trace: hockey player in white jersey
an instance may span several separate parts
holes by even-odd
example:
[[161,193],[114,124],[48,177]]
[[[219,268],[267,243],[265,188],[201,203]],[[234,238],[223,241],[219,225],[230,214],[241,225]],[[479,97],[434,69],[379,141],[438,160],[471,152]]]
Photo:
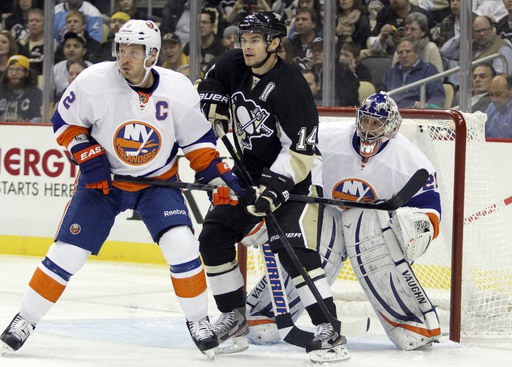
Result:
[[[368,209],[325,207],[321,239],[318,250],[323,258],[323,265],[330,284],[334,282],[343,265],[343,261],[348,257],[361,285],[391,341],[399,348],[405,350],[416,349],[437,341],[440,334],[439,320],[434,308],[409,265],[425,252],[432,239],[438,235],[441,211],[436,173],[431,163],[422,152],[398,132],[401,122],[401,116],[393,99],[383,91],[370,96],[363,102],[357,113],[355,126],[336,122],[322,122],[319,126],[319,147],[323,158],[322,173],[325,195],[331,198],[356,201],[372,201],[389,199],[400,190],[416,171],[423,168],[430,173],[427,183],[403,207],[391,212]],[[273,320],[274,315],[269,291],[261,291],[269,287],[263,278],[248,296],[247,303],[250,330],[249,337],[254,343],[273,343],[279,341],[279,335]],[[291,287],[287,287],[288,300],[294,320],[298,319],[303,309],[300,299]],[[261,242],[261,233],[256,233],[244,240],[245,245],[256,245]]]
[[180,148],[189,161],[199,183],[225,185],[213,195],[213,203],[228,203],[243,193],[236,177],[220,159],[212,127],[200,110],[198,93],[188,79],[182,74],[155,66],[161,46],[161,36],[158,28],[152,21],[132,20],[125,24],[116,35],[114,55],[118,61],[93,65],[80,74],[66,90],[52,119],[58,143],[67,149],[80,170],[75,191],[62,220],[53,244],[32,277],[18,313],[0,337],[0,352],[18,350],[32,333],[36,325],[60,297],[71,277],[80,269],[91,254],[97,255],[112,228],[116,214],[131,208],[139,214],[170,267],[170,275],[175,292],[186,318],[186,323],[194,342],[201,351],[211,357],[218,344],[207,315],[207,293],[205,273],[199,255],[199,244],[191,231],[192,224],[181,191],[176,189],[112,181],[111,174],[176,181],[178,168],[177,155]]

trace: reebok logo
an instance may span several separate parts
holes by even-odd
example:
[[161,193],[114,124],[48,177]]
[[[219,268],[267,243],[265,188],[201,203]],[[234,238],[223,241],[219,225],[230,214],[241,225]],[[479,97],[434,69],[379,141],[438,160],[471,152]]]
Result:
[[184,210],[178,209],[174,209],[176,210],[166,211],[163,212],[165,218],[166,217],[176,215],[187,215],[187,212]]

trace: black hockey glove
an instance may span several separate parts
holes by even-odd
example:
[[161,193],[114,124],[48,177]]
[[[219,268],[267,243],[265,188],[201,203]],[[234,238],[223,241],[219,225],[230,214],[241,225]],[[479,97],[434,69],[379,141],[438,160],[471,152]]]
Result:
[[204,79],[198,85],[198,90],[200,97],[200,103],[203,112],[214,128],[214,132],[216,127],[219,123],[224,132],[227,133],[229,128],[229,98],[220,82],[214,79]]
[[294,186],[293,180],[283,175],[273,172],[265,167],[259,181],[259,186],[256,191],[256,199],[253,205],[246,206],[247,212],[255,216],[264,216],[270,212],[275,211],[280,205],[288,200],[290,196],[289,192]]

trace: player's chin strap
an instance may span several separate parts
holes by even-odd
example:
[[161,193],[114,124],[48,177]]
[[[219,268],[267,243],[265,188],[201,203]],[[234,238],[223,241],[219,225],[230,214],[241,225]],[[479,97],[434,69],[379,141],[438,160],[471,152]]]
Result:
[[264,60],[263,60],[259,63],[253,66],[251,66],[251,68],[256,69],[262,67],[270,58],[272,54],[276,54],[277,56],[277,49],[273,51],[268,51],[268,44],[267,47],[267,51],[266,49],[267,55]]
[[153,66],[154,64],[155,66],[156,61],[148,67],[147,68],[146,63],[149,58],[149,56],[146,56],[143,64],[145,71],[144,77],[140,83],[136,84],[132,84],[129,80],[125,78],[126,81],[130,86],[135,87],[140,87],[146,80],[150,73]]

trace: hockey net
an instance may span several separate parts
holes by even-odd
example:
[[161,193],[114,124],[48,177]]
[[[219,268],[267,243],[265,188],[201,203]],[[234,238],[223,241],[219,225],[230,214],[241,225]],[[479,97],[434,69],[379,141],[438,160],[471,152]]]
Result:
[[[463,114],[456,111],[402,110],[403,121],[400,132],[405,135],[429,157],[438,172],[443,211],[440,236],[430,245],[428,252],[418,259],[413,266],[415,272],[439,313],[441,322],[445,329],[449,325],[450,339],[459,342],[461,337],[512,337],[512,211],[512,205],[507,207],[503,197],[498,197],[495,188],[498,183],[486,163],[491,159],[487,156],[484,127],[486,118],[484,114]],[[369,314],[373,312],[347,260],[332,289],[341,315],[353,314],[356,309]],[[355,109],[346,108],[320,108],[320,121],[333,121],[354,124]],[[259,250],[248,250],[247,257],[248,289],[264,272]]]

